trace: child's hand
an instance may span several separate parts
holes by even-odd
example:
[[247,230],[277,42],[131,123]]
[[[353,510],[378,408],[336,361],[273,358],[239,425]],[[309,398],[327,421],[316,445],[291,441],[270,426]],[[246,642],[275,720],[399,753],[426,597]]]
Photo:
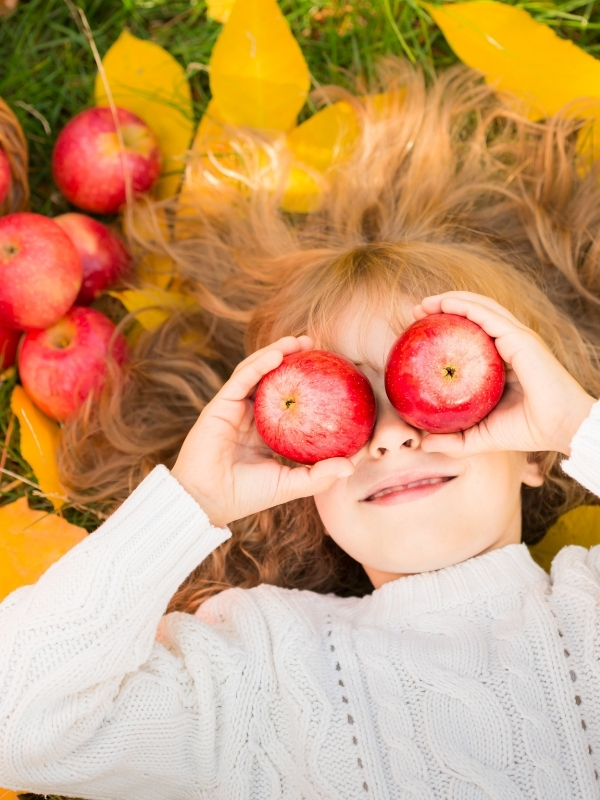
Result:
[[252,401],[249,397],[262,377],[281,363],[285,354],[312,349],[313,343],[308,336],[294,337],[288,336],[254,353],[238,365],[230,378],[202,412],[183,444],[172,474],[197,501],[214,526],[221,527],[245,516],[294,499],[321,493],[331,488],[338,478],[349,476],[355,468],[347,458],[333,458],[322,461],[309,468],[305,466],[293,468],[283,466],[273,458],[273,453],[260,437],[255,427]]
[[416,320],[431,314],[445,312],[464,316],[481,326],[495,341],[496,346],[506,365],[506,387],[500,402],[480,423],[461,433],[451,434],[429,434],[423,439],[422,448],[428,452],[439,452],[452,456],[467,456],[491,450],[511,450],[532,452],[555,451],[570,455],[570,443],[579,426],[588,415],[595,401],[577,382],[557,360],[540,337],[521,323],[502,306],[490,298],[467,292],[450,292],[425,298],[413,311]]

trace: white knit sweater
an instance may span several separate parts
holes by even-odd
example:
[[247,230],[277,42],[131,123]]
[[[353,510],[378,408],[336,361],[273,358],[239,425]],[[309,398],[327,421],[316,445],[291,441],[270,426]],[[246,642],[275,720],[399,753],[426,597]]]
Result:
[[[35,585],[18,589],[0,605],[0,787],[113,800],[352,800],[562,800],[600,797],[600,548],[566,547],[554,561],[551,578],[534,564],[525,545],[511,545],[448,568],[389,582],[367,597],[346,599],[263,585],[250,590],[230,589],[204,603],[197,615],[163,614],[171,596],[191,570],[231,534],[210,526],[204,513],[164,467],[158,467],[100,529],[62,558]],[[600,406],[598,402],[576,435],[565,471],[600,495]]]

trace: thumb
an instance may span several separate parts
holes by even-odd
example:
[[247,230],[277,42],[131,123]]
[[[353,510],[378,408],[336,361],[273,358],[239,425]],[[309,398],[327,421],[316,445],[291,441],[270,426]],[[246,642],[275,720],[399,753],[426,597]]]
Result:
[[450,434],[429,434],[422,439],[421,447],[424,452],[439,453],[453,457],[459,457],[465,455],[466,444],[464,434],[461,432]]
[[289,474],[290,484],[289,488],[294,498],[310,496],[326,492],[335,484],[338,479],[349,477],[354,471],[354,466],[349,459],[337,457],[317,462],[311,467],[295,467]]

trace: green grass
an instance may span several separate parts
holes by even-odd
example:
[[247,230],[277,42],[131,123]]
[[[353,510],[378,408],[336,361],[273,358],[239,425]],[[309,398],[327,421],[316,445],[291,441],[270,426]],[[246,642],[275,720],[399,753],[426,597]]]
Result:
[[[57,133],[70,118],[90,104],[96,67],[89,46],[64,0],[24,0],[14,13],[0,20],[0,95],[11,104],[22,124],[30,145],[32,205],[34,211],[52,216],[68,210],[68,205],[54,187],[49,168],[50,156]],[[314,87],[327,83],[352,84],[351,74],[361,74],[367,82],[373,75],[377,58],[386,54],[406,55],[406,50],[429,71],[455,63],[456,58],[428,14],[413,0],[281,0],[281,6],[307,59]],[[75,1],[84,10],[101,56],[126,26],[135,36],[149,39],[165,47],[188,70],[193,96],[195,118],[199,120],[210,98],[206,65],[221,25],[207,19],[204,0],[83,0]],[[563,0],[556,2],[528,2],[514,3],[600,59],[600,3]],[[36,479],[27,463],[20,457],[18,424],[13,421],[10,439],[4,447],[11,418],[9,399],[15,380],[14,374],[0,382],[0,462],[6,448],[3,468],[23,478],[23,484],[4,474],[0,488],[0,503],[10,502],[26,493],[34,507],[51,509],[49,504],[36,493]],[[93,531],[99,522],[92,509],[69,508],[63,514],[71,521]],[[304,116],[312,111],[308,104]]]

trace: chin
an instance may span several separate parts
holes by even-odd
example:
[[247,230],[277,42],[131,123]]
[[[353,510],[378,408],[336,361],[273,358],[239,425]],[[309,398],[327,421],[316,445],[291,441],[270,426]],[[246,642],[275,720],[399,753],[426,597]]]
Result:
[[421,528],[417,533],[401,530],[386,539],[378,549],[377,553],[362,553],[352,556],[362,564],[378,572],[398,576],[396,577],[435,571],[458,564],[504,544],[499,541],[500,537],[478,540],[472,538],[451,540],[441,535],[439,527],[434,531],[428,531]]

